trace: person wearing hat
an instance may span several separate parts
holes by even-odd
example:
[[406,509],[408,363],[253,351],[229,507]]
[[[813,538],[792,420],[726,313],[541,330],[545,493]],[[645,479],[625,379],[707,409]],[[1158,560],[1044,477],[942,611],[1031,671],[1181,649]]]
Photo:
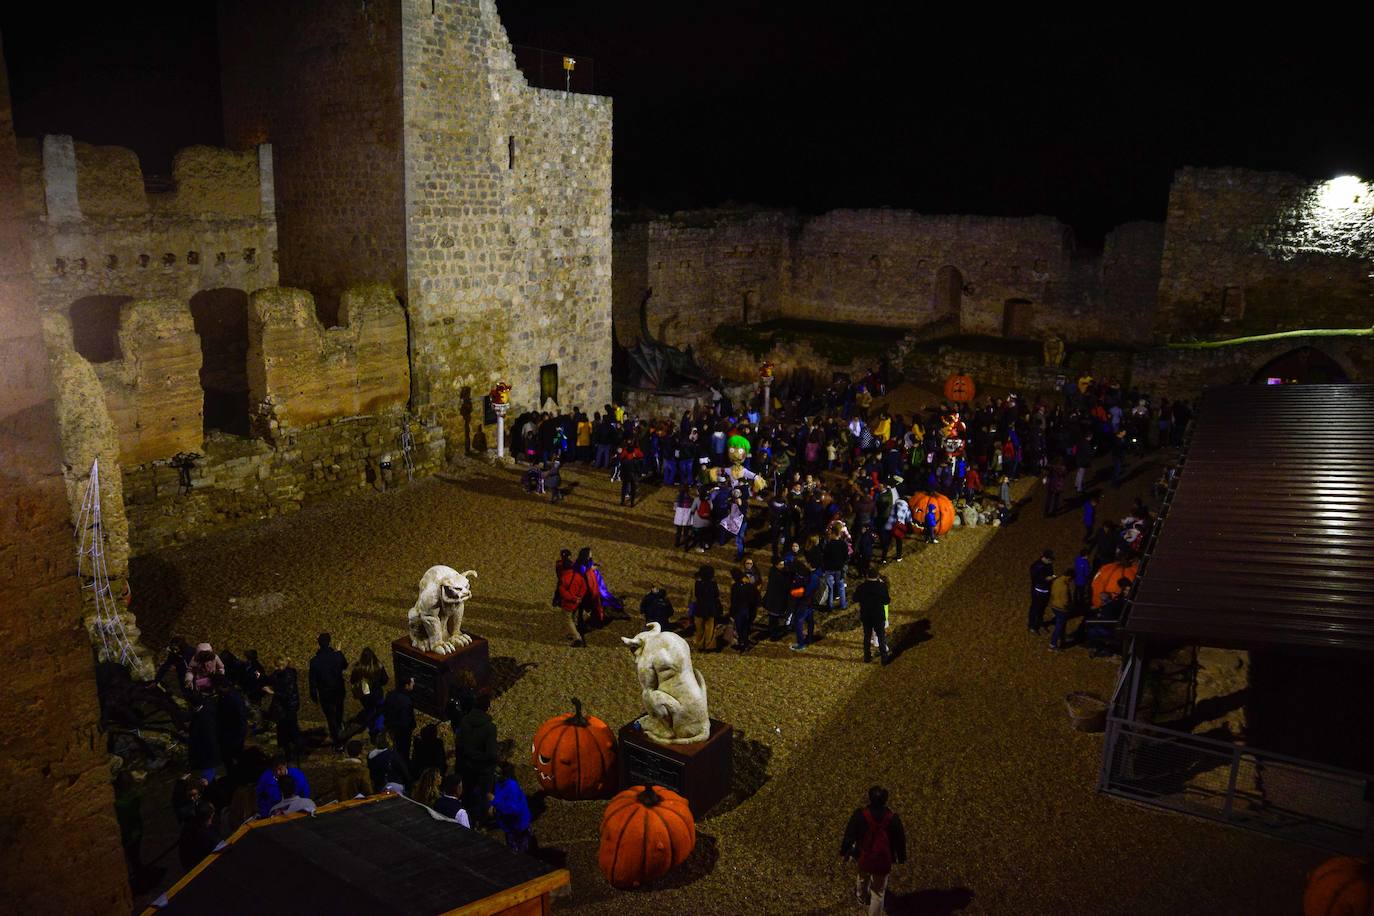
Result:
[[1032,591],[1028,616],[1028,632],[1039,635],[1045,626],[1044,612],[1050,601],[1051,583],[1054,575],[1053,570],[1054,552],[1046,547],[1039,559],[1030,566],[1030,575]]

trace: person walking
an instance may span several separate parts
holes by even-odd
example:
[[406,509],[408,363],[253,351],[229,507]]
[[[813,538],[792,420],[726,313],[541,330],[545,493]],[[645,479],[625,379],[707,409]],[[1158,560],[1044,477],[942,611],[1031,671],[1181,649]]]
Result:
[[1077,443],[1074,449],[1074,459],[1075,471],[1074,484],[1076,493],[1083,494],[1086,473],[1091,466],[1094,454],[1094,450],[1091,433],[1085,433]]
[[865,579],[855,591],[855,598],[860,608],[859,614],[863,629],[864,663],[871,662],[872,642],[875,636],[879,651],[882,665],[887,665],[890,659],[886,635],[886,616],[890,598],[888,585],[881,577],[876,568],[871,568],[867,571]]
[[814,638],[816,608],[830,597],[829,592],[828,577],[819,569],[812,571],[805,561],[799,559],[793,563],[793,578],[791,619],[795,635],[795,643],[789,648],[793,651],[804,651]]
[[770,568],[763,598],[763,604],[768,617],[768,639],[777,640],[781,636],[790,598],[789,593],[791,586],[791,575],[784,560],[778,559]]
[[699,569],[694,586],[694,617],[700,624],[700,628],[697,632],[697,648],[703,652],[716,649],[716,623],[723,615],[723,611],[718,584],[714,581],[714,568],[709,564],[703,564]]
[[[357,722],[371,735],[381,728],[380,720],[385,691],[390,676],[372,648],[365,647],[348,675],[353,695],[360,703],[361,709]],[[355,724],[345,738],[352,737],[358,730]]]
[[627,438],[618,452],[621,486],[621,505],[628,503],[629,507],[633,508],[637,495],[637,486],[645,455],[633,439]]
[[402,679],[396,688],[387,695],[382,705],[382,715],[394,747],[409,766],[411,763],[411,741],[416,722],[415,718],[412,694],[415,684],[414,676]]
[[1028,631],[1034,634],[1040,634],[1045,625],[1044,612],[1050,601],[1050,586],[1053,575],[1053,551],[1046,548],[1039,559],[1030,566],[1030,576],[1032,589],[1028,617]]
[[556,592],[559,605],[564,616],[573,647],[586,647],[585,639],[579,627],[579,616],[588,588],[586,577],[571,563],[560,560],[557,566],[558,583]]
[[875,785],[869,788],[867,805],[858,809],[851,815],[842,839],[840,854],[842,861],[855,861],[857,872],[855,890],[859,904],[866,907],[870,916],[878,916],[882,913],[886,887],[892,867],[906,861],[906,837],[900,817],[887,804],[889,796],[885,788]]
[[283,756],[299,761],[303,742],[299,725],[299,715],[300,697],[297,672],[288,656],[278,656],[275,663],[275,671],[270,675],[268,689],[272,696],[268,709],[268,717],[276,722],[276,735],[279,751]]
[[827,583],[826,604],[828,609],[833,609],[837,600],[841,609],[847,608],[847,600],[845,570],[849,561],[850,544],[833,525],[827,536],[822,552],[821,571]]
[[1046,497],[1044,508],[1044,517],[1051,517],[1058,514],[1061,505],[1062,493],[1064,488],[1066,472],[1061,460],[1056,458],[1047,470],[1045,479]]
[[1049,606],[1054,618],[1054,623],[1050,641],[1050,649],[1055,652],[1064,648],[1064,634],[1067,621],[1071,613],[1071,585],[1074,575],[1074,567],[1068,567],[1059,575],[1051,578]]
[[1092,539],[1096,529],[1096,516],[1097,508],[1100,502],[1100,495],[1092,495],[1082,506],[1082,523],[1084,527],[1083,541],[1088,542]]
[[753,625],[761,599],[758,587],[754,578],[746,575],[742,569],[734,573],[730,596],[731,610],[735,633],[735,648],[742,652],[750,648],[751,644],[750,638]]
[[331,742],[337,751],[342,749],[340,731],[342,725],[345,694],[344,672],[348,663],[343,653],[331,645],[332,637],[327,631],[317,637],[318,650],[309,663],[308,678],[310,699],[319,705],[325,718]]

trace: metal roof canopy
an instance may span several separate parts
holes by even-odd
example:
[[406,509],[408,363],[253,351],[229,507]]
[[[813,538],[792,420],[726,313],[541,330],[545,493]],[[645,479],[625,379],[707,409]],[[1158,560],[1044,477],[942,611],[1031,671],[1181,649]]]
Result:
[[1220,647],[1322,649],[1374,652],[1374,385],[1237,385],[1209,388],[1202,401],[1175,490],[1137,584],[1125,629],[1132,634]]

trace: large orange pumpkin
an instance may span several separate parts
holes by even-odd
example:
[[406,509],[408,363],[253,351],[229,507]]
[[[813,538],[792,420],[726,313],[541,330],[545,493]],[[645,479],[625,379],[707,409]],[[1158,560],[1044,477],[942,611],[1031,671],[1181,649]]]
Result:
[[581,701],[573,697],[574,713],[555,716],[545,721],[534,734],[531,753],[541,789],[556,797],[571,800],[602,797],[614,789],[616,752],[614,735],[606,722],[594,716],[583,716]]
[[601,821],[598,863],[601,871],[613,886],[620,889],[631,889],[658,879],[687,858],[695,845],[695,824],[687,800],[677,793],[662,787],[635,786],[619,793],[608,804]]
[[955,517],[955,508],[953,502],[945,495],[938,493],[917,492],[908,497],[908,501],[914,521],[918,522],[924,527],[926,516],[926,508],[929,503],[934,502],[936,506],[936,515],[937,519],[936,536],[941,537],[948,533],[953,526]]
[[1374,916],[1374,871],[1368,862],[1350,857],[1335,857],[1323,863],[1309,877],[1303,899],[1303,916]]
[[1124,564],[1117,562],[1111,562],[1103,565],[1094,576],[1092,582],[1092,608],[1100,608],[1103,602],[1101,597],[1105,593],[1114,597],[1121,591],[1118,585],[1119,579],[1124,578],[1134,581],[1137,574],[1137,563]]
[[952,402],[969,403],[975,398],[976,388],[971,377],[965,374],[953,374],[946,379],[943,390],[945,398]]

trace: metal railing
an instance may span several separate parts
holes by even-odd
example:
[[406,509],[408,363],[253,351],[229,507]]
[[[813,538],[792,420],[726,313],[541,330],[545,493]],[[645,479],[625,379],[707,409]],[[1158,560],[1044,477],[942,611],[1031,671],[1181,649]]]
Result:
[[1336,768],[1113,716],[1108,718],[1099,788],[1108,794],[1269,834],[1277,837],[1346,854],[1362,854],[1374,828],[1374,776]]

